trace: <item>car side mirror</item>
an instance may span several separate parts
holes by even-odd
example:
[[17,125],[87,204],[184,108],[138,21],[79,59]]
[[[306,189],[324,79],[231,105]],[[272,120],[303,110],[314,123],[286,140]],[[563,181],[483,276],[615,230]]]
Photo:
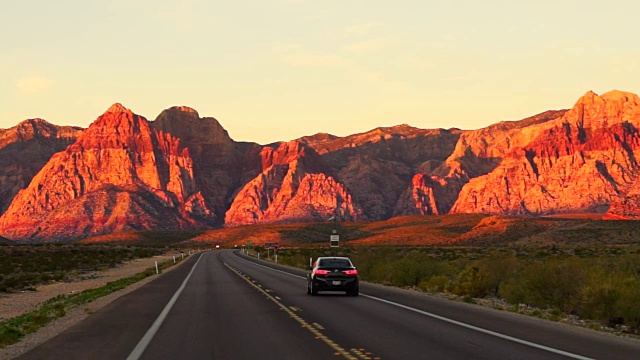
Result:
[[307,266],[306,269],[307,270],[309,271],[313,269],[312,268],[311,266]]

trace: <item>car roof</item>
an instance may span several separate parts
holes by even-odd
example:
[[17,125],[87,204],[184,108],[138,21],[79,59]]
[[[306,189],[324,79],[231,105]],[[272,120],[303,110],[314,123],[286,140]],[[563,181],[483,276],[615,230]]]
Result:
[[351,260],[347,257],[318,257],[317,260],[326,259],[345,259],[350,261]]

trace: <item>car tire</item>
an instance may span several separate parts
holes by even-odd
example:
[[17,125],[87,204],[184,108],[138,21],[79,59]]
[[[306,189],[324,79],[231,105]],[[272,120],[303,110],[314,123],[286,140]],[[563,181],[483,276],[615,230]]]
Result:
[[309,283],[307,283],[307,294],[310,295],[311,293],[311,291]]
[[359,288],[354,288],[356,289],[348,290],[346,293],[347,296],[353,296],[355,297],[359,295]]
[[318,295],[318,293],[317,286],[316,288],[313,284],[313,280],[311,283],[311,295],[313,296]]

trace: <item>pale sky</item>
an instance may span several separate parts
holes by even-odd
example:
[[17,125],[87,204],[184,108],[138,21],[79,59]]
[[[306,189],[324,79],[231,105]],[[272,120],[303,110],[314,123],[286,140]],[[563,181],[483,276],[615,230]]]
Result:
[[116,101],[152,121],[163,109],[176,105],[192,106],[203,116],[216,117],[234,140],[267,143],[325,132],[341,136],[404,123],[421,128],[448,128],[477,129],[502,120],[517,120],[551,109],[569,108],[589,89],[599,94],[616,89],[640,94],[640,46],[637,41],[640,2],[632,0],[554,0],[520,1],[508,0],[460,1],[346,0],[245,0],[225,1],[203,0],[0,0],[0,128],[8,128],[25,119],[39,117],[58,125],[87,126]]

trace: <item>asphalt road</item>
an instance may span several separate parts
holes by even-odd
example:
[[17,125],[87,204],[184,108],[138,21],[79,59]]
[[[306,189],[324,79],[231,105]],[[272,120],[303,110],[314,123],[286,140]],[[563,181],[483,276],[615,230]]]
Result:
[[249,261],[227,249],[194,256],[183,265],[129,294],[122,297],[61,334],[24,355],[20,359],[327,359],[339,358],[360,359],[582,359],[640,359],[640,341],[617,337],[588,330],[466,304],[439,299],[408,291],[362,283],[360,297],[348,297],[341,293],[322,293],[318,296],[306,296],[306,282],[303,271]]

